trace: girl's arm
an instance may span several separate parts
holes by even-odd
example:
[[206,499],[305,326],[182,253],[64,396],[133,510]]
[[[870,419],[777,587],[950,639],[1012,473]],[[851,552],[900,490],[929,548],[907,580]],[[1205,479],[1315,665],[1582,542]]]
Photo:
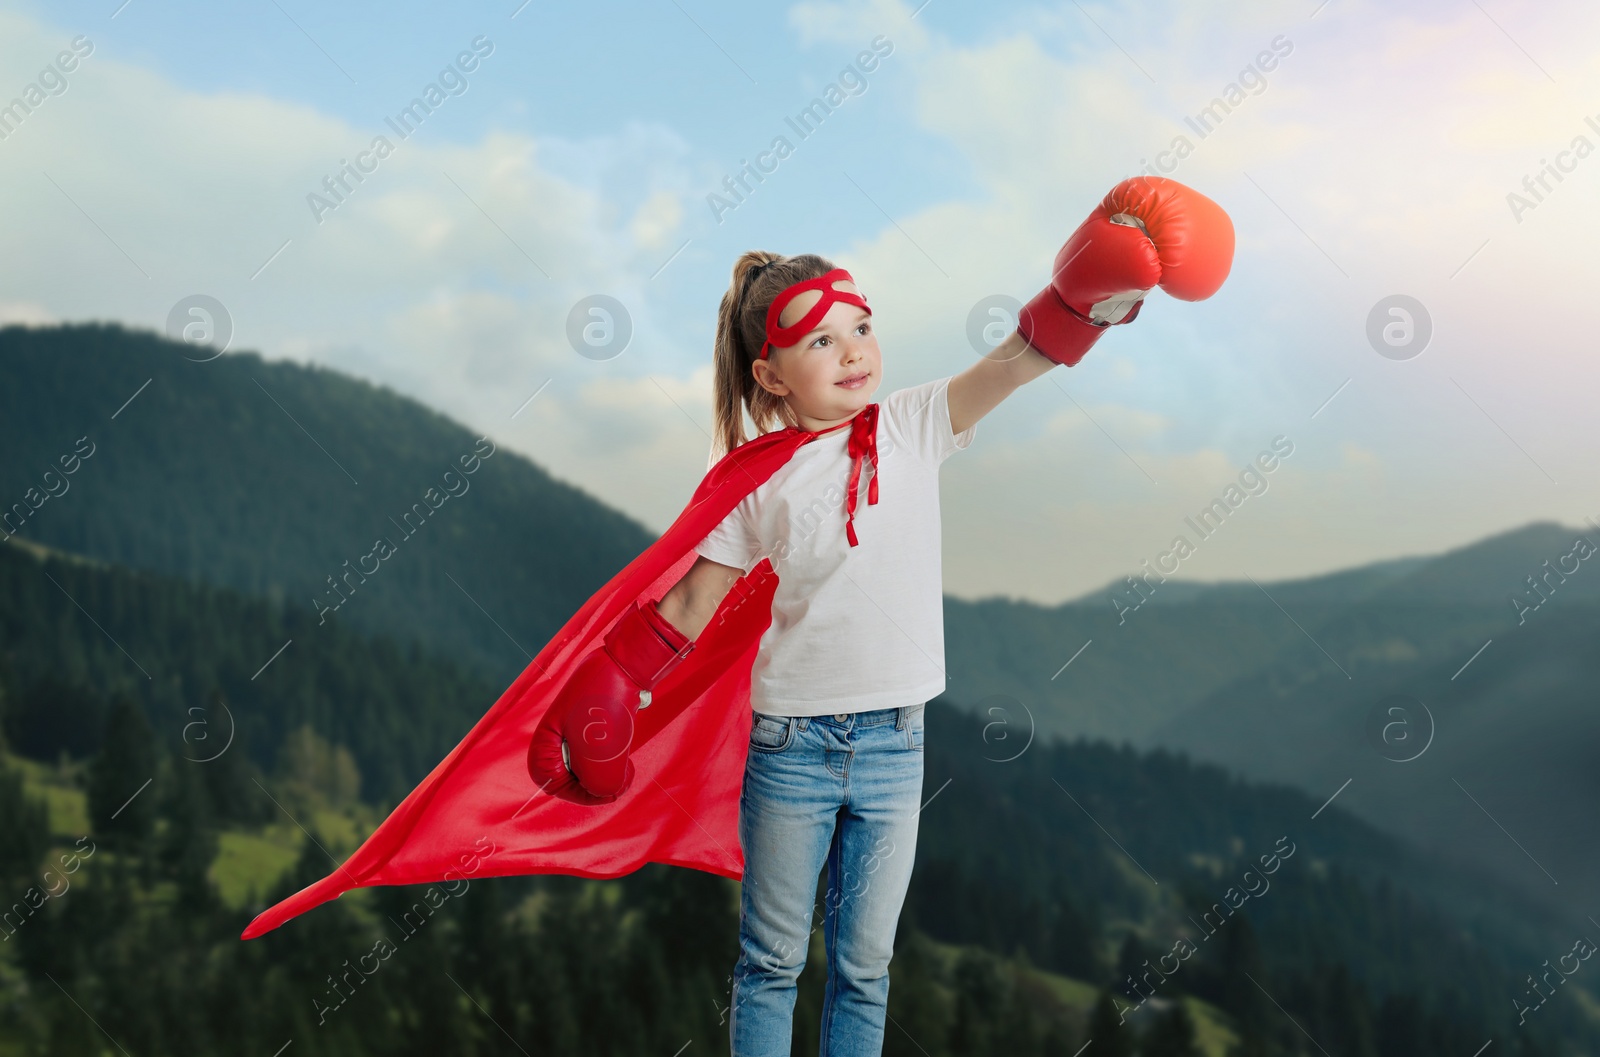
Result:
[[952,433],[958,435],[977,422],[1020,386],[1042,375],[1057,364],[1027,344],[1019,332],[1013,331],[1007,338],[969,368],[953,377],[948,386],[947,397]]
[[657,604],[657,608],[662,617],[691,640],[696,639],[710,621],[733,584],[744,575],[743,570],[718,563],[697,555],[697,560],[685,575],[667,591]]

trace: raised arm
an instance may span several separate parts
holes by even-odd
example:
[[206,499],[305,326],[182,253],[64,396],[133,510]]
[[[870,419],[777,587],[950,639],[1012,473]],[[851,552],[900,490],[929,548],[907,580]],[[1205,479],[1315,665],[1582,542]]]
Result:
[[1190,188],[1161,177],[1132,177],[1118,184],[1068,239],[1056,256],[1049,284],[1020,309],[1017,330],[981,360],[951,380],[948,393],[952,432],[959,433],[979,420],[1022,383],[1039,376],[1057,363],[1073,367],[1110,326],[1133,321],[1147,293],[1158,284],[1179,300],[1202,300],[1216,292],[1230,271],[1235,238],[1230,218],[1219,205]]
[[657,607],[662,617],[690,639],[695,639],[708,624],[731,587],[744,574],[743,570],[718,563],[699,555],[694,565],[659,601]]
[[1027,344],[1019,332],[1013,331],[1007,338],[971,366],[951,379],[947,394],[952,433],[959,434],[977,422],[1020,386],[1042,375],[1057,365]]

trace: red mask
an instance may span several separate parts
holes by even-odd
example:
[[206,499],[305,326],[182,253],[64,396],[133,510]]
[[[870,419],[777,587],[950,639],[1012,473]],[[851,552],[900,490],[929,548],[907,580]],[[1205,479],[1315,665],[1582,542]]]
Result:
[[[817,325],[834,303],[840,302],[857,306],[871,314],[871,310],[864,298],[858,294],[834,289],[839,281],[855,282],[846,269],[837,268],[819,277],[795,283],[781,291],[769,308],[766,320],[766,338],[758,357],[767,360],[770,347],[786,347],[794,345]],[[814,306],[797,322],[787,327],[778,326],[783,311],[796,296],[810,290],[821,290],[821,296]]]

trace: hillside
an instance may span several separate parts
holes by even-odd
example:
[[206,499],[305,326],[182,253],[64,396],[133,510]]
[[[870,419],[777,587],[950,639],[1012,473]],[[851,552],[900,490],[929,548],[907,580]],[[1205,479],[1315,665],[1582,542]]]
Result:
[[[1542,572],[1541,563],[1570,551],[1577,531],[1542,521],[1436,556],[1405,558],[1312,577],[1264,583],[1158,583],[1143,606],[1120,615],[1111,598],[1132,598],[1132,590],[1116,581],[1082,599],[1050,608],[1002,598],[974,602],[945,598],[946,646],[951,691],[973,699],[1005,695],[1027,704],[1040,732],[1186,747],[1155,732],[1204,699],[1239,680],[1316,651],[1305,635],[1337,619],[1344,620],[1343,652],[1331,651],[1346,671],[1384,667],[1429,652],[1458,657],[1457,668],[1490,636],[1516,623],[1510,595],[1531,592],[1523,578]],[[1579,574],[1560,587],[1560,599],[1600,599],[1600,577]],[[1343,679],[1343,674],[1319,652],[1322,670]]]
[[[486,699],[452,662],[359,634],[309,635],[254,680],[265,646],[292,632],[271,604],[185,581],[0,547],[0,703],[30,791],[48,804],[46,835],[59,851],[90,835],[103,848],[69,894],[17,928],[19,961],[0,964],[15,979],[42,980],[42,970],[102,997],[112,1019],[145,1040],[152,1028],[131,1010],[180,984],[219,1047],[236,1032],[290,1025],[322,990],[327,967],[370,947],[406,906],[397,890],[358,891],[248,945],[235,938],[255,909],[321,875],[375,825],[388,802],[454,744]],[[1314,1023],[1389,1012],[1467,1034],[1504,1030],[1508,1000],[1529,968],[1572,944],[1566,924],[1472,871],[1443,867],[1344,812],[1284,787],[1252,784],[1165,753],[1143,754],[1101,743],[1041,743],[1000,764],[978,718],[940,701],[930,706],[926,790],[916,869],[901,926],[912,953],[897,962],[897,1010],[926,1005],[944,1038],[999,1038],[995,1009],[1011,1009],[1017,1053],[1039,1052],[1052,1031],[1076,1038],[1084,1029],[1084,998],[1186,939],[1202,952],[1131,1021],[1143,1032],[1172,1011],[1167,998],[1195,999],[1196,1018],[1213,1039],[1249,1031],[1270,1039],[1293,1029],[1249,1005],[1234,985],[1244,972],[1281,982],[1280,1002]],[[705,938],[736,935],[737,910],[722,880],[690,871],[650,869],[613,884],[568,886],[562,878],[506,878],[475,884],[426,962],[459,966],[484,990],[501,977],[550,980],[484,930],[535,929],[517,942],[581,960],[580,948],[628,952],[627,943],[663,944],[646,962],[711,1003],[730,964],[695,961]],[[574,1039],[653,1037],[671,1018],[612,1010],[586,991]],[[1600,1039],[1583,980],[1541,1014],[1540,1031],[1590,1047]],[[349,1021],[386,1039],[432,983],[413,962],[388,1001]],[[717,912],[676,912],[633,934],[627,914],[714,891]],[[1028,969],[1063,978],[1046,987],[1079,999],[1052,1005],[992,997],[1028,985]],[[237,735],[220,754],[189,727],[198,714],[215,724],[222,704],[238,720]],[[916,936],[972,949],[943,969],[920,963]],[[241,987],[262,996],[257,1013],[235,1025],[215,1013]],[[554,1009],[505,998],[505,1012],[533,1037]],[[12,891],[22,892],[39,867],[0,862]],[[76,959],[69,952],[98,929],[107,958]],[[154,960],[170,968],[134,986],[132,966]],[[1314,997],[1344,979],[1342,1005],[1322,1008]],[[552,904],[575,916],[561,925],[537,909]],[[130,812],[110,813],[143,784]],[[15,796],[0,815],[26,817]],[[153,678],[129,677],[134,658]]]
[[273,601],[289,611],[339,623],[405,640],[418,638],[506,686],[580,604],[655,537],[643,527],[514,453],[395,392],[326,369],[265,361],[252,352],[235,352],[201,364],[187,358],[188,346],[109,323],[37,329],[0,327],[0,420],[8,425],[0,467],[0,501],[14,505],[5,531],[85,557],[228,587]]
[[[1309,633],[1355,677],[1347,680],[1308,641],[1209,693],[1151,735],[1147,743],[1176,746],[1254,777],[1331,791],[1350,779],[1340,803],[1448,859],[1484,869],[1544,901],[1564,907],[1577,926],[1593,911],[1590,894],[1600,882],[1600,851],[1590,841],[1572,840],[1600,789],[1594,762],[1600,750],[1600,602],[1574,578],[1520,625],[1505,602],[1472,605],[1459,591],[1466,573],[1440,577],[1432,565],[1387,594],[1306,625]],[[1369,736],[1369,716],[1386,701],[1407,708],[1387,753]],[[1509,568],[1496,570],[1492,552],[1474,569],[1514,585]],[[1391,643],[1387,656],[1360,655],[1376,640]],[[1446,612],[1455,613],[1454,630],[1430,636],[1428,628],[1446,629]],[[1475,556],[1476,549],[1439,561],[1447,567]]]

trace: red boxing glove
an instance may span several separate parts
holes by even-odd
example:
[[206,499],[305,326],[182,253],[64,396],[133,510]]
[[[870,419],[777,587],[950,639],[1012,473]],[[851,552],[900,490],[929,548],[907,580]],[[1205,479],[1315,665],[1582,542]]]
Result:
[[635,773],[630,758],[635,710],[649,706],[651,689],[693,650],[694,644],[661,615],[654,601],[635,605],[617,621],[603,641],[603,646],[584,657],[547,711],[531,739],[528,757],[529,774],[549,794],[575,803],[594,805],[612,802],[630,787]]
[[1149,290],[1158,285],[1177,298],[1190,301],[1206,299],[1218,290],[1231,268],[1234,246],[1233,226],[1226,212],[1209,198],[1171,179],[1139,176],[1119,182],[1065,243],[1055,258],[1051,283],[1022,308],[1017,329],[1026,342],[1047,358],[1067,366],[1076,365],[1109,325],[1132,322]]

